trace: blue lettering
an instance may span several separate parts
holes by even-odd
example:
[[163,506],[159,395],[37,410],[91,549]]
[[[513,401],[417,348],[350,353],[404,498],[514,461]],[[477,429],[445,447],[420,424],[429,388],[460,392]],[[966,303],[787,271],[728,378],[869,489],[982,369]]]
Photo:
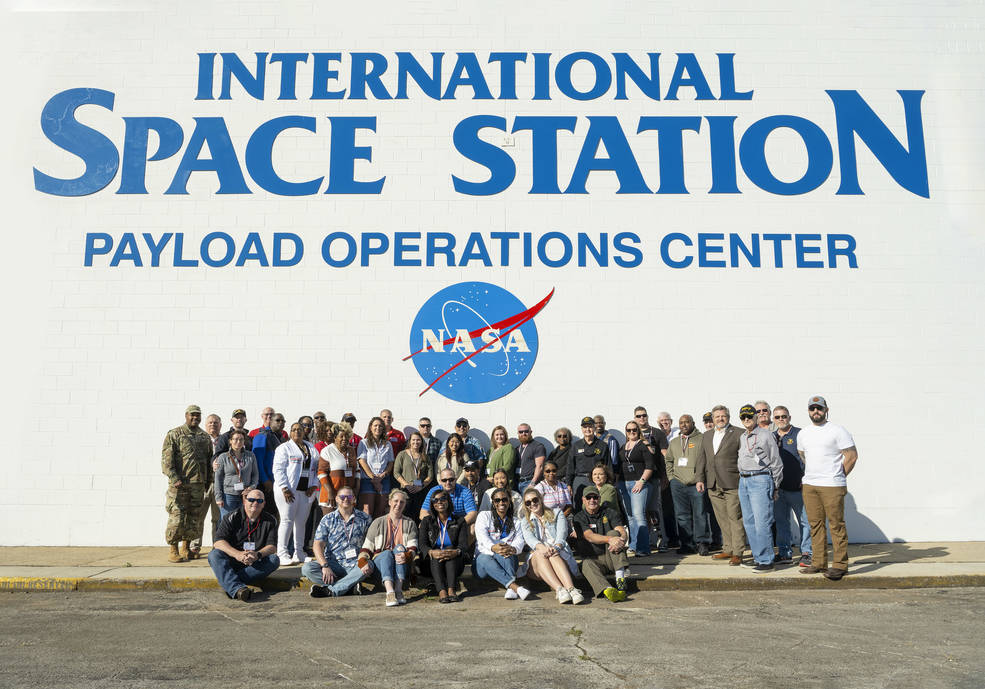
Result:
[[330,144],[331,148],[329,182],[325,194],[380,194],[386,178],[385,176],[370,182],[356,181],[354,172],[355,160],[372,161],[372,148],[368,146],[355,146],[355,133],[357,129],[366,129],[376,133],[376,117],[329,117],[332,126]]
[[[158,161],[171,157],[179,151],[184,138],[181,126],[173,119],[158,117],[124,117],[125,129],[120,189],[115,193],[122,194],[148,194],[145,184],[146,166],[147,161]],[[157,150],[151,158],[147,158],[148,137],[151,130],[157,133],[159,141]]]
[[[195,117],[196,125],[181,161],[170,185],[164,194],[187,194],[187,183],[192,171],[215,171],[220,185],[217,194],[247,194],[251,193],[245,182],[231,139],[223,118],[219,117]],[[207,142],[211,158],[199,159],[203,147]]]
[[679,117],[663,116],[661,117],[641,117],[637,133],[653,130],[658,131],[659,168],[660,184],[657,194],[688,194],[684,181],[683,138],[683,130],[700,132],[701,117]]
[[670,252],[670,244],[675,241],[681,243],[687,247],[693,246],[693,242],[688,235],[681,233],[671,233],[664,236],[660,245],[660,253],[663,261],[668,267],[680,269],[688,267],[693,262],[693,257],[689,255],[685,255],[681,260],[676,260],[671,257]]
[[503,191],[511,185],[516,175],[516,165],[508,153],[499,147],[481,140],[478,135],[479,131],[485,128],[491,128],[506,132],[506,120],[500,117],[481,115],[464,118],[455,128],[453,135],[453,142],[456,150],[466,158],[487,168],[491,174],[485,182],[471,182],[452,175],[453,187],[458,193],[476,196],[494,195]]
[[[326,264],[333,267],[345,267],[351,264],[355,258],[357,253],[357,245],[355,240],[350,234],[343,232],[333,232],[326,236],[322,243],[322,257]],[[347,252],[343,258],[339,259],[332,258],[331,249],[332,243],[339,239],[343,240],[347,247]]]
[[[590,126],[569,184],[564,193],[587,193],[586,184],[589,173],[593,171],[615,171],[620,184],[617,193],[651,193],[645,182],[626,137],[616,117],[602,116],[597,117],[589,116]],[[597,157],[600,143],[604,143],[608,157],[604,158]],[[552,180],[556,185],[556,169]]]
[[302,129],[312,132],[316,132],[316,121],[315,117],[285,116],[272,119],[259,126],[250,138],[246,148],[245,159],[247,170],[254,181],[262,188],[268,192],[282,196],[298,196],[316,194],[325,177],[320,177],[314,180],[297,183],[284,181],[273,168],[272,151],[277,136],[286,129],[293,128]]
[[[232,237],[228,233],[217,231],[208,234],[204,237],[201,243],[200,251],[202,262],[210,267],[223,267],[229,264],[235,255],[235,243]],[[221,258],[213,258],[211,254],[211,244],[217,240],[225,244],[225,252]]]

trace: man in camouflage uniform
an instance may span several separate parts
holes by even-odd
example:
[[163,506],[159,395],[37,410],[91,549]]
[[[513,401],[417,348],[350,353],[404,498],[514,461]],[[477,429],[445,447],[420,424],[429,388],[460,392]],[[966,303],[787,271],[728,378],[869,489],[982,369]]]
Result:
[[169,515],[165,535],[166,540],[170,547],[169,562],[182,562],[190,559],[189,542],[201,535],[205,516],[204,501],[205,490],[215,481],[212,466],[212,443],[209,435],[200,428],[202,410],[196,405],[189,405],[185,412],[185,424],[169,431],[164,441],[162,452],[162,471],[168,478],[169,485],[166,495],[166,510]]

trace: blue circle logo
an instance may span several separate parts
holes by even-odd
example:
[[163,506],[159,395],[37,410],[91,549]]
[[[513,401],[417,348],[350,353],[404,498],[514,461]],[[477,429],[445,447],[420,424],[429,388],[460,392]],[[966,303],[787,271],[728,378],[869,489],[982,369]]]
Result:
[[409,344],[411,353],[403,360],[411,359],[427,386],[420,394],[433,390],[450,399],[466,403],[483,403],[499,399],[516,389],[529,374],[537,357],[539,341],[534,318],[550,300],[554,293],[554,289],[543,299],[529,309],[511,292],[492,284],[481,282],[463,282],[442,289],[427,300],[420,309],[411,328]]

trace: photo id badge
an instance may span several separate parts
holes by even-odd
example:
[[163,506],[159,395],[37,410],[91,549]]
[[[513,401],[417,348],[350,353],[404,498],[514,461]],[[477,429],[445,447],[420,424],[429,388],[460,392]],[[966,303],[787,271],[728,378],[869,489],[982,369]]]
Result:
[[244,542],[243,546],[243,550],[248,552],[251,551],[256,551],[255,542]]
[[245,485],[241,482],[239,482],[234,484],[234,490],[239,491],[243,491]]
[[688,461],[687,457],[680,457],[678,460],[678,466],[682,467],[687,466],[688,462]]
[[344,551],[344,557],[347,559],[353,559],[357,557],[357,552],[355,548],[350,548]]
[[421,480],[419,479],[418,479],[414,481],[412,485],[417,486],[419,486],[418,487],[423,485]]
[[344,474],[345,477],[352,477],[352,471],[350,468],[346,468],[348,469],[345,469]]

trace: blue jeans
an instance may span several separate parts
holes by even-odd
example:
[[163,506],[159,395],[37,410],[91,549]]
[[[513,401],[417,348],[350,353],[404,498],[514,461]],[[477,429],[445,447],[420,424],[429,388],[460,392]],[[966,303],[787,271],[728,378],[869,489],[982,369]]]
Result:
[[366,576],[356,564],[348,570],[335,560],[326,558],[335,579],[333,584],[329,585],[325,584],[321,567],[316,560],[307,561],[302,566],[302,574],[308,578],[315,586],[327,586],[332,596],[341,596],[347,593]]
[[218,549],[214,549],[209,552],[208,561],[217,579],[227,595],[231,598],[242,588],[255,581],[265,578],[274,572],[279,566],[279,560],[276,555],[269,555],[261,558],[251,565],[245,565]]
[[498,554],[492,554],[478,553],[472,566],[475,576],[481,578],[491,578],[506,587],[515,582],[518,560],[516,556],[505,557]]
[[223,506],[220,507],[220,519],[225,518],[226,515],[236,511],[242,506],[242,494],[223,494]]
[[406,564],[400,564],[396,562],[395,556],[393,550],[385,550],[374,556],[373,561],[380,579],[384,582],[388,581],[393,582],[406,579]]
[[802,554],[812,554],[811,534],[801,490],[791,491],[780,489],[778,498],[775,505],[777,545],[778,553],[788,557],[792,556],[792,546],[797,544],[792,533],[791,512],[795,518],[799,532],[799,546]]
[[673,479],[669,482],[674,504],[680,542],[682,547],[696,548],[698,544],[711,544],[711,537],[708,525],[708,519],[705,509],[705,493],[698,493],[695,485],[686,485],[677,479]]
[[522,496],[524,492],[529,486],[533,485],[531,481],[520,480],[518,484],[518,489],[517,489],[521,496]]
[[774,503],[773,499],[774,485],[771,474],[762,474],[748,477],[740,477],[739,486],[739,495],[743,524],[754,560],[758,564],[772,564],[774,560],[772,529],[774,518]]
[[623,502],[627,515],[629,539],[627,547],[640,555],[650,555],[649,528],[646,513],[646,509],[650,492],[653,488],[649,482],[644,482],[643,489],[638,493],[633,493],[632,489],[636,483],[635,481],[619,481],[617,487]]

